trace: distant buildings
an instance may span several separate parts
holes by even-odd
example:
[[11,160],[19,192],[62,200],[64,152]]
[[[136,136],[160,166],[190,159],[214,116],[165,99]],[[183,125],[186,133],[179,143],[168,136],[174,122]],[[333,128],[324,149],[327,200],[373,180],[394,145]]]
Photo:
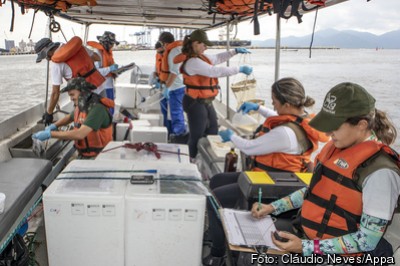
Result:
[[9,40],[5,39],[5,50],[11,51],[14,47],[15,49],[15,44],[14,40]]
[[35,43],[31,40],[28,41],[30,42],[24,42],[26,41],[22,40],[18,43],[18,46],[15,46],[15,41],[13,40],[9,40],[5,39],[5,49],[0,49],[0,52],[3,53],[19,54],[30,53],[34,53],[34,47]]

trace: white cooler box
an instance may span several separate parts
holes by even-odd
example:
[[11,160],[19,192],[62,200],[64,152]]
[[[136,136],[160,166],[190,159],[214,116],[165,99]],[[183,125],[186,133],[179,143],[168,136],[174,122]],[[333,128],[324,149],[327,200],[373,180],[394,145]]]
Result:
[[174,163],[185,163],[190,164],[190,160],[188,146],[184,144],[177,144],[155,143],[158,149],[161,156],[160,159],[157,159],[154,153],[143,150],[137,152],[136,149],[125,148],[121,147],[125,142],[119,141],[112,141],[107,144],[107,146],[102,150],[106,152],[100,153],[96,158],[96,160],[119,160],[142,161],[171,162]]
[[[43,194],[43,201],[49,266],[86,266],[90,265],[103,266],[113,265],[118,266],[124,266],[124,195],[131,173],[98,172],[84,173],[66,173],[72,171],[85,172],[89,170],[132,170],[132,162],[76,160],[70,163],[50,186],[46,190]],[[116,177],[125,176],[127,180],[106,179]],[[69,179],[67,178],[82,178],[86,179]]]
[[138,113],[138,116],[139,120],[147,120],[150,122],[151,126],[163,126],[163,116],[162,114],[144,113]]
[[[125,215],[125,264],[138,266],[159,265],[172,265],[177,266],[200,265],[202,250],[202,243],[204,224],[206,197],[197,186],[203,186],[202,182],[178,181],[157,181],[151,185],[128,185],[126,192],[125,203],[126,210]],[[185,182],[185,185],[175,182]]]
[[167,143],[168,141],[168,132],[166,127],[153,126],[149,127],[141,126],[137,126],[139,127],[134,127],[130,132],[130,141],[134,143],[139,142]]
[[[116,140],[119,141],[123,141],[126,133],[128,129],[129,125],[128,123],[117,123],[116,128]],[[132,120],[130,123],[132,124],[132,128],[140,126],[151,126],[150,122],[147,120]],[[130,142],[130,134],[128,134],[128,139]]]

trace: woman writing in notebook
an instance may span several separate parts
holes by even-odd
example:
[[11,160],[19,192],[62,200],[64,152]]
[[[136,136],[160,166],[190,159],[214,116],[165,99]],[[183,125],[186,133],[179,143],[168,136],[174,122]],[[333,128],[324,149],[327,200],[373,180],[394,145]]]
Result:
[[356,84],[347,82],[339,84],[331,89],[326,96],[321,110],[316,117],[310,121],[310,126],[327,134],[332,140],[326,144],[316,158],[316,165],[309,188],[304,188],[270,204],[259,207],[256,203],[252,209],[253,216],[258,218],[269,214],[278,215],[291,209],[301,208],[300,221],[304,238],[300,238],[296,235],[288,232],[279,232],[279,236],[287,239],[287,242],[281,242],[272,236],[273,242],[282,250],[307,256],[314,254],[344,254],[356,256],[369,253],[373,256],[388,257],[393,255],[392,246],[382,237],[392,217],[400,192],[400,161],[397,153],[388,146],[394,142],[397,134],[396,129],[383,112],[375,108],[375,99],[363,88]]

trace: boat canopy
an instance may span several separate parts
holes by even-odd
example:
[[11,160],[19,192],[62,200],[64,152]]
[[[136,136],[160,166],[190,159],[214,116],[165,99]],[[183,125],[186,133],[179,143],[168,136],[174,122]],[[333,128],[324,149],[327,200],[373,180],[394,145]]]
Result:
[[[87,25],[94,24],[105,24],[135,26],[142,26],[168,28],[196,29],[201,28],[206,30],[224,25],[228,22],[234,20],[240,21],[252,19],[256,19],[254,15],[254,9],[258,15],[270,15],[277,11],[277,6],[282,6],[281,17],[287,18],[296,13],[291,10],[296,8],[300,14],[310,11],[316,6],[325,7],[333,5],[348,0],[298,0],[299,5],[293,5],[297,1],[276,0],[165,0],[64,0],[13,0],[24,8],[29,8],[38,9],[52,15],[61,17],[74,22]],[[251,7],[247,13],[224,12],[221,3],[233,2],[237,3],[241,1]],[[44,2],[54,3],[44,5]]]

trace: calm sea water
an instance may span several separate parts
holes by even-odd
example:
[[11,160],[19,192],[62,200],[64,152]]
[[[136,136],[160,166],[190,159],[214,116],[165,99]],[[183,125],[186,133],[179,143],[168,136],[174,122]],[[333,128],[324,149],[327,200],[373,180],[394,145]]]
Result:
[[[317,101],[312,111],[319,111],[324,97],[329,89],[340,82],[349,81],[358,83],[366,88],[377,100],[377,108],[387,112],[400,133],[400,107],[399,93],[400,76],[398,72],[400,68],[400,50],[365,50],[342,49],[338,50],[313,50],[312,59],[308,58],[308,50],[290,50],[281,52],[281,64],[280,77],[290,76],[299,79],[305,87],[307,94]],[[32,106],[44,101],[45,93],[46,62],[35,64],[35,55],[22,55],[20,56],[0,56],[0,75],[1,79],[0,90],[0,121],[12,116]],[[253,49],[251,56],[238,55],[232,58],[230,65],[250,64],[255,68],[253,76],[257,81],[257,97],[266,100],[266,105],[271,107],[270,94],[270,87],[274,79],[274,67],[275,55],[273,49]],[[114,53],[115,61],[122,66],[134,61],[146,74],[153,69],[154,51],[120,51]],[[117,81],[123,83],[130,83],[130,73],[123,73]],[[241,81],[244,77],[240,74],[230,79],[230,83]],[[400,137],[396,141],[395,148],[400,152]],[[235,98],[231,95],[231,105],[235,107]],[[225,79],[220,79],[221,85],[225,88]],[[208,53],[216,53],[222,50],[209,50]],[[225,99],[225,94],[223,89],[221,98]]]

